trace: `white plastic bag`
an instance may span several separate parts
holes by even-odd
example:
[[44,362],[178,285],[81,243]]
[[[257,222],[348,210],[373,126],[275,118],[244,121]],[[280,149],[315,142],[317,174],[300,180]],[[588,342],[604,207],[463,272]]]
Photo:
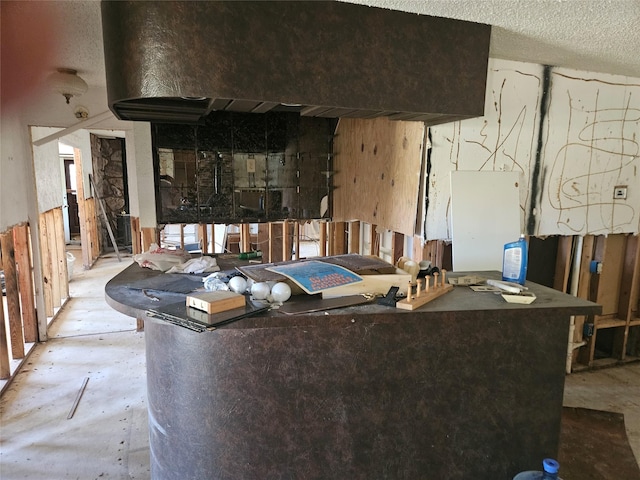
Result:
[[216,272],[220,270],[215,258],[207,256],[200,257],[191,259],[184,263],[172,267],[165,273],[187,273],[196,274],[208,272]]
[[191,257],[188,252],[181,249],[176,249],[172,250],[160,247],[156,244],[152,244],[148,252],[136,255],[132,258],[142,267],[165,272],[175,266],[187,262]]

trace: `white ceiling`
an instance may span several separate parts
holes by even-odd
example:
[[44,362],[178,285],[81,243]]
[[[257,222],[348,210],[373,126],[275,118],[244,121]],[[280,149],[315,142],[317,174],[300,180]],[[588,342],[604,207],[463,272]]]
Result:
[[[460,19],[493,25],[490,56],[494,57],[570,68],[574,69],[623,75],[640,78],[640,0],[349,0],[350,2],[423,14]],[[72,101],[89,107],[90,115],[98,114],[107,109],[106,102],[105,75],[99,0],[49,1],[47,2],[16,2],[8,20],[23,23],[27,32],[40,28],[33,24],[33,10],[46,8],[49,21],[57,21],[55,47],[49,55],[43,74],[52,71],[57,67],[75,68],[91,87],[88,93]],[[67,126],[78,121],[67,112],[66,117],[54,123],[44,119],[40,124]],[[41,115],[51,114],[51,105],[61,106],[58,98],[53,103],[44,102],[46,108]],[[2,0],[3,15],[9,2]]]
[[588,71],[627,75],[633,77],[640,77],[640,0],[348,0],[351,2],[435,16],[459,19],[492,25],[490,57],[521,61]]

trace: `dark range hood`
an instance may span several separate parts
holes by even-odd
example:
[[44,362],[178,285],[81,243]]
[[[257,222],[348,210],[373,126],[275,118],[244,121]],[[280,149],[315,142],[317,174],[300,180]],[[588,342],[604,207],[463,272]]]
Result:
[[368,118],[383,116],[403,120],[418,120],[436,124],[483,115],[490,31],[487,25],[338,2],[200,1],[102,1],[102,16],[109,105],[116,116],[124,120],[182,123],[196,123],[213,110],[223,110],[244,112],[297,111],[303,116]]

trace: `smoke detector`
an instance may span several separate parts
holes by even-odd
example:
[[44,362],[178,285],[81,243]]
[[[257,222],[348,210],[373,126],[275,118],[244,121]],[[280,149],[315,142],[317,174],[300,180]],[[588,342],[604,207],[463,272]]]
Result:
[[79,106],[74,110],[74,114],[76,118],[83,120],[88,118],[89,117],[89,113],[87,108],[83,106]]

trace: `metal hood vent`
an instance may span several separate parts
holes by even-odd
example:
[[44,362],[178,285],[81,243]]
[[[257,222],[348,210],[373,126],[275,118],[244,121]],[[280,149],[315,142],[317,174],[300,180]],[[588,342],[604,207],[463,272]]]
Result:
[[102,16],[109,105],[118,119],[178,123],[196,123],[213,110],[265,113],[272,110],[296,111],[305,116],[370,118],[382,115],[401,120],[420,120],[434,124],[483,115],[490,32],[488,25],[401,12],[339,2],[313,1],[174,2],[102,1]]

